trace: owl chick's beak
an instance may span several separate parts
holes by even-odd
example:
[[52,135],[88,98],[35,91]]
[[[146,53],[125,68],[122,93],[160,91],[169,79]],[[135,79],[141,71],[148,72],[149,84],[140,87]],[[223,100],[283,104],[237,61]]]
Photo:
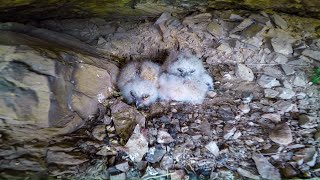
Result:
[[212,85],[208,86],[208,90],[210,91],[214,91],[214,86],[210,86]]
[[138,109],[142,109],[146,107],[145,106],[141,100],[137,100],[135,103],[135,104]]
[[181,74],[182,77],[186,77],[188,74],[189,73],[183,72]]

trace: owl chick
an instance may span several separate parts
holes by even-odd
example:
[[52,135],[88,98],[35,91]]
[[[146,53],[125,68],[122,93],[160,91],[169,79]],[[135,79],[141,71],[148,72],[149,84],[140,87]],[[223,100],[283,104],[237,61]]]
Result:
[[172,51],[164,63],[162,69],[167,72],[174,75],[183,77],[194,76],[198,76],[206,71],[202,63],[202,60],[193,55],[189,52],[185,51],[180,52]]
[[160,100],[168,101],[175,100],[173,101],[185,102],[193,104],[198,104],[202,103],[205,97],[206,93],[208,89],[208,86],[199,79],[186,79],[182,77],[167,73],[162,73],[162,74],[159,79],[159,96]]
[[124,85],[121,89],[121,92],[124,98],[129,104],[134,103],[135,103],[136,107],[139,108],[145,108],[155,102],[158,98],[158,91],[154,84],[149,81],[140,79],[141,78],[137,78],[133,80],[132,80]]
[[120,89],[129,82],[137,78],[141,78],[140,79],[149,81],[156,86],[158,86],[158,80],[160,72],[160,66],[157,64],[153,62],[149,61],[144,61],[140,62],[136,61],[135,61],[128,63],[121,71],[118,80],[118,86]]
[[201,74],[199,77],[199,81],[204,83],[204,85],[205,83],[208,89],[206,90],[210,91],[214,91],[214,86],[213,79],[209,74],[205,73]]

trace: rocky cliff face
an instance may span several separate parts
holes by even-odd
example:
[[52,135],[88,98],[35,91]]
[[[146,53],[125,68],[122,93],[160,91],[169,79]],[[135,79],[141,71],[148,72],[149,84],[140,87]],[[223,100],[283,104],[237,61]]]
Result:
[[155,17],[165,11],[173,12],[202,11],[206,9],[236,9],[259,10],[266,10],[266,9],[296,14],[297,15],[311,17],[320,18],[320,2],[317,0],[302,0],[298,1],[294,0],[280,0],[276,1],[272,0],[209,0],[186,0],[159,0],[155,1],[151,0],[122,0],[116,1],[112,0],[88,1],[83,0],[75,1],[69,1],[53,0],[49,1],[33,0],[21,0],[17,1],[8,1],[0,4],[0,20],[9,21],[23,21],[51,19],[56,18],[60,19],[73,18],[98,17],[114,19],[112,18],[121,18],[132,19],[150,17]]
[[[85,120],[96,115],[98,108],[98,104],[111,95],[113,88],[114,79],[117,75],[117,67],[109,62],[105,62],[101,61],[102,57],[98,58],[88,55],[88,52],[81,52],[78,46],[83,46],[86,50],[91,49],[75,39],[59,34],[48,31],[35,28],[27,33],[19,33],[17,28],[12,28],[11,31],[1,31],[0,41],[0,119],[1,145],[1,158],[0,162],[5,165],[1,166],[1,171],[11,169],[17,171],[21,171],[21,176],[26,175],[28,171],[40,172],[46,170],[46,166],[44,161],[44,157],[48,157],[57,161],[56,154],[50,151],[47,153],[50,140],[55,136],[67,134],[79,129],[83,125]],[[73,161],[83,161],[67,154],[63,154],[63,157]],[[37,31],[38,36],[42,33],[47,38],[41,39],[31,34],[32,30]],[[64,44],[74,50],[71,50],[60,45],[59,37],[64,39]],[[21,24],[15,24],[25,28],[21,28],[27,30],[28,28]],[[1,24],[2,27],[8,27],[8,24]],[[70,44],[66,43],[66,39]]]
[[[320,20],[304,18],[269,11],[274,10],[319,18],[319,4],[317,0],[285,1],[259,0],[179,1],[127,1],[63,1],[18,0],[13,2],[5,2],[0,5],[0,20],[5,21],[28,21],[27,25],[16,23],[0,23],[0,179],[27,178],[38,178],[47,173],[52,177],[94,179],[120,179],[124,176],[141,178],[144,171],[147,176],[171,173],[171,179],[183,179],[172,175],[185,175],[184,169],[188,169],[189,178],[199,175],[207,179],[212,178],[232,179],[234,174],[253,179],[268,178],[271,170],[277,180],[280,175],[277,169],[284,169],[280,176],[287,178],[297,177],[308,178],[319,176],[319,149],[314,148],[320,140],[319,117],[319,87],[308,81],[309,71],[314,67],[319,67],[320,37]],[[165,58],[165,52],[173,48],[178,41],[180,48],[191,48],[197,56],[203,58],[205,66],[216,81],[217,93],[209,94],[204,104],[197,106],[175,103],[157,103],[147,111],[139,111],[133,106],[126,104],[117,93],[114,86],[119,69],[117,65],[131,60],[148,59],[160,62]],[[133,18],[158,17],[164,10],[175,13],[165,13],[156,21],[129,21]],[[138,155],[141,164],[132,163],[129,158]],[[214,9],[230,9],[235,8],[244,10],[215,11]],[[128,21],[108,20],[116,17],[124,18]],[[260,152],[267,156],[268,160],[254,152]],[[72,19],[92,16],[101,18]],[[193,14],[186,11],[198,11]]]

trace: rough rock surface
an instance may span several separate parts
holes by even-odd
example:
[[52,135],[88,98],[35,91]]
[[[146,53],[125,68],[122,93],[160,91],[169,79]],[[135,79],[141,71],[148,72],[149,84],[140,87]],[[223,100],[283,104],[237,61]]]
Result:
[[[173,178],[186,179],[241,179],[252,178],[277,179],[281,177],[300,178],[319,177],[319,127],[319,87],[308,82],[309,73],[307,69],[319,65],[319,60],[312,58],[307,49],[318,52],[320,47],[316,43],[319,21],[314,19],[308,19],[282,14],[278,14],[287,24],[287,29],[281,20],[275,21],[274,14],[269,12],[229,11],[215,11],[207,13],[176,14],[165,15],[155,25],[153,21],[108,22],[102,19],[92,19],[85,25],[86,20],[80,21],[82,25],[66,25],[66,20],[55,22],[62,25],[59,31],[72,36],[88,44],[75,47],[91,47],[84,53],[83,49],[76,51],[41,51],[40,57],[50,56],[54,63],[42,59],[43,66],[35,62],[16,57],[9,61],[1,60],[0,69],[6,74],[1,76],[0,86],[4,84],[6,96],[1,96],[3,103],[13,99],[2,99],[13,93],[29,93],[28,96],[17,96],[32,100],[34,94],[24,90],[29,89],[48,97],[47,88],[51,94],[60,90],[55,99],[58,105],[53,106],[50,98],[49,114],[54,115],[69,115],[59,121],[53,121],[49,118],[49,128],[40,128],[34,125],[35,120],[23,119],[30,124],[16,124],[8,118],[1,122],[1,140],[0,154],[1,158],[0,175],[6,179],[12,179],[12,171],[19,171],[15,175],[25,178],[43,173],[51,178],[82,179],[136,179],[158,177],[165,179]],[[181,49],[190,48],[197,57],[201,57],[209,74],[215,78],[215,95],[206,97],[204,103],[199,105],[159,102],[144,110],[138,110],[132,105],[126,104],[117,92],[107,93],[103,101],[98,101],[98,91],[109,86],[110,82],[97,83],[102,76],[112,81],[116,80],[117,68],[108,63],[108,58],[122,63],[132,60],[149,59],[161,63],[172,48],[176,48],[178,43]],[[24,74],[48,77],[47,86],[41,86],[33,81],[26,81],[15,71],[9,71],[13,62]],[[236,64],[242,64],[251,69],[256,81],[243,81],[237,76]],[[91,82],[80,84],[80,93],[74,89],[78,82],[71,80],[82,64],[95,72],[82,72],[80,78]],[[12,106],[3,106],[2,114],[12,117],[23,114],[19,108],[24,104],[12,103]],[[31,28],[25,36],[10,36],[16,41],[35,39],[36,31],[43,35],[44,31]],[[208,25],[215,21],[220,25],[209,28],[224,28],[224,33],[218,38],[220,31],[208,30]],[[58,28],[46,20],[37,24],[54,30]],[[0,51],[0,55],[13,54],[10,48],[5,51]],[[275,50],[273,38],[282,40]],[[289,49],[289,44],[293,53],[279,52],[280,49]],[[93,56],[92,52],[105,52],[104,56]],[[82,27],[84,34],[80,33],[71,27]],[[61,108],[66,111],[51,111],[51,107]],[[285,71],[284,65],[290,67],[292,71]],[[6,40],[6,36],[0,35],[0,41]],[[15,46],[19,49],[25,50],[25,46]],[[63,134],[58,137],[52,134]],[[36,56],[30,59],[37,60]],[[66,134],[75,130],[72,134]]]

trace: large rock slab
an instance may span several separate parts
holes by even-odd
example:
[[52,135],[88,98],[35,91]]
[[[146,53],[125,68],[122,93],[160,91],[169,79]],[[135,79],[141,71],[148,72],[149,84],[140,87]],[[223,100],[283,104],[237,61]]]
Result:
[[75,90],[84,94],[100,102],[103,102],[103,100],[110,96],[113,90],[112,78],[111,77],[108,71],[91,65],[85,64],[79,64],[74,72],[73,81],[74,79],[75,86]]
[[[46,142],[53,137],[58,135],[71,133],[80,128],[85,122],[79,117],[86,118],[94,113],[81,114],[81,112],[96,111],[97,106],[91,109],[89,108],[92,104],[97,105],[99,96],[94,96],[92,92],[84,87],[86,78],[81,78],[81,74],[90,74],[79,70],[75,71],[77,62],[86,62],[92,64],[87,66],[93,67],[96,76],[104,77],[103,73],[111,72],[112,76],[108,76],[102,84],[108,87],[112,85],[115,81],[118,69],[104,59],[97,60],[97,57],[92,57],[73,46],[71,49],[57,45],[62,43],[54,43],[24,34],[15,32],[6,31],[0,34],[0,43],[5,45],[0,45],[0,117],[4,120],[0,122],[0,128],[2,135],[8,137],[13,142],[22,142],[27,143],[33,139]],[[74,88],[73,79],[73,75],[77,75],[77,85],[78,90]],[[38,29],[32,28],[33,36],[38,32],[44,36],[44,31],[38,31]],[[16,28],[23,30],[22,26],[16,24]],[[73,106],[72,101],[78,102],[77,106]],[[71,39],[68,39],[71,45],[75,42]],[[94,64],[100,67],[94,69]],[[86,104],[86,97],[90,103]],[[82,91],[92,96],[85,95]],[[53,35],[47,38],[57,37]],[[103,93],[101,90],[96,93]],[[86,109],[82,111],[76,109]],[[75,44],[80,43],[77,40]],[[55,40],[59,41],[59,37]],[[73,110],[77,110],[78,114]]]
[[[34,124],[40,127],[49,127],[49,118],[48,114],[50,110],[50,90],[48,77],[37,73],[31,69],[29,65],[22,62],[16,61],[12,61],[10,62],[6,62],[0,71],[0,76],[2,88],[0,94],[1,94],[0,99],[1,99],[0,112],[2,118],[6,119],[8,124]],[[3,59],[7,58],[2,56],[1,58]],[[28,56],[24,59],[27,60]]]
[[145,116],[141,113],[134,107],[128,105],[121,101],[115,101],[110,107],[114,125],[115,125],[116,131],[119,136],[126,140],[129,138],[130,134],[138,123],[142,127],[144,127],[145,121]]
[[264,75],[262,75],[258,80],[257,82],[261,87],[266,88],[271,88],[276,86],[280,86],[280,82],[275,78],[270,76]]
[[310,57],[318,61],[320,61],[320,51],[310,50],[311,49],[307,49],[303,51],[302,54],[306,56]]
[[246,66],[242,64],[238,64],[236,68],[236,73],[237,77],[238,77],[243,80],[246,81],[253,81],[255,76],[254,75],[253,71],[249,68]]

